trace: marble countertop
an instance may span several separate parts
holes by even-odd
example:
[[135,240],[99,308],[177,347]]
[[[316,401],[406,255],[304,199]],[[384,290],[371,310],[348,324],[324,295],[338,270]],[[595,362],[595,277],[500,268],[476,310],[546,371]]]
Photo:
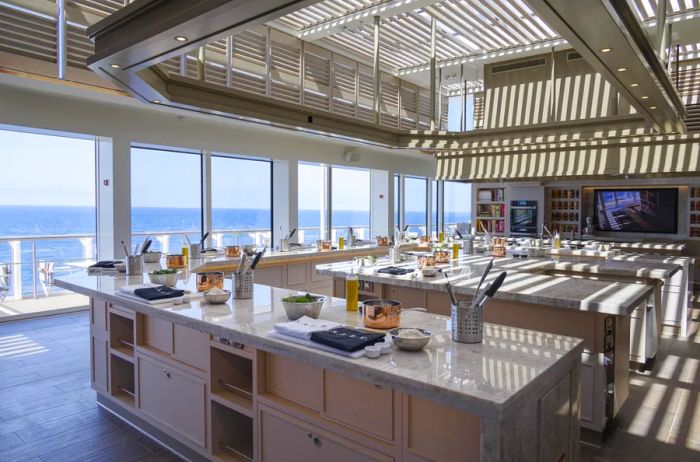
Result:
[[[512,405],[526,398],[529,392],[556,382],[566,371],[579,366],[583,346],[581,339],[485,323],[483,344],[464,344],[451,341],[448,317],[421,312],[407,311],[402,314],[401,325],[429,329],[434,335],[426,349],[420,352],[405,352],[394,348],[391,353],[378,359],[352,359],[272,338],[267,335],[276,323],[287,321],[280,299],[285,296],[299,292],[255,284],[253,300],[230,300],[224,305],[210,305],[200,298],[185,304],[157,307],[115,295],[119,287],[143,282],[143,276],[129,277],[122,275],[70,275],[56,280],[57,286],[92,297],[97,297],[147,315],[151,315],[274,353],[283,355],[360,379],[370,381],[466,410],[480,416],[499,418]],[[344,299],[328,298],[319,317],[353,326],[361,326],[361,319],[356,312],[346,312]],[[194,289],[194,278],[178,281],[178,287]],[[228,278],[225,282],[229,290],[231,282]]]
[[[653,293],[653,288],[647,285],[552,276],[543,273],[548,270],[556,269],[556,264],[553,260],[539,259],[496,258],[494,262],[494,268],[485,281],[490,282],[502,271],[510,273],[494,298],[568,309],[618,315],[628,315],[644,300]],[[446,292],[446,280],[440,272],[436,277],[425,277],[415,272],[407,275],[399,276],[377,273],[379,269],[389,266],[416,268],[415,260],[392,265],[385,259],[380,259],[377,265],[358,269],[358,275],[361,279],[374,282],[434,291]],[[477,256],[467,256],[442,267],[450,274],[450,279],[457,294],[470,296],[474,295],[482,270],[491,257]],[[317,265],[317,272],[323,275],[344,278],[354,265],[352,261]],[[595,265],[588,266],[580,265],[581,270],[592,270]]]
[[686,244],[670,243],[637,242],[619,242],[611,241],[613,248],[637,250],[660,250],[678,252],[683,252],[686,248]]
[[615,259],[597,260],[574,258],[566,261],[559,261],[555,262],[553,269],[561,271],[567,271],[579,273],[586,273],[606,275],[664,280],[674,275],[676,272],[681,270],[682,266],[677,263],[667,263],[662,261],[644,260],[622,260]]

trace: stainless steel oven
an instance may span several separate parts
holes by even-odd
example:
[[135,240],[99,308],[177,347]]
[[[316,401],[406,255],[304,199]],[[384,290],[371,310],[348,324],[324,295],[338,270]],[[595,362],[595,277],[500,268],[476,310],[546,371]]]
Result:
[[519,200],[515,201],[511,201],[510,212],[510,232],[511,236],[536,236],[538,227],[537,218],[537,201],[530,201]]

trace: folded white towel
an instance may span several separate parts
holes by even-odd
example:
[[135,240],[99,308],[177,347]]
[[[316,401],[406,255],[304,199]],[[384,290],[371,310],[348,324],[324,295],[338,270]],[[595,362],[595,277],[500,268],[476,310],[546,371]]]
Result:
[[301,339],[309,339],[313,332],[330,330],[331,329],[341,326],[340,323],[319,319],[314,319],[307,316],[304,316],[296,320],[288,322],[275,324],[273,327],[276,332],[284,335]]

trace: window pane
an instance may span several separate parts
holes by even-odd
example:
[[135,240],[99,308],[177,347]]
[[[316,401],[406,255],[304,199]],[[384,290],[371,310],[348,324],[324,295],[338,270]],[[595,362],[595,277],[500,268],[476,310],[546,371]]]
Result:
[[202,227],[201,220],[201,156],[197,154],[142,148],[132,148],[131,168],[132,204],[131,216],[132,222],[132,244],[140,244],[148,234],[154,239],[151,249],[166,252],[178,253],[185,242],[184,236],[188,235],[190,240],[199,241]]
[[400,218],[400,175],[394,175],[394,227],[401,227]]
[[432,237],[437,238],[438,234],[438,181],[432,179],[431,183],[432,193],[432,212],[431,235]]
[[[86,262],[96,258],[95,149],[95,139],[83,139],[34,133],[0,130],[0,164],[3,168],[0,177],[0,300],[5,306],[0,308],[0,316],[41,311],[43,305],[51,309],[61,306],[81,306],[88,298],[66,293],[52,284],[53,279],[74,272],[83,272]],[[35,296],[40,297],[59,294],[68,298],[46,305],[44,301],[38,306],[23,301],[16,305],[12,301]],[[68,235],[72,237],[47,240]]]
[[331,240],[336,241],[339,236],[347,237],[347,227],[353,227],[356,237],[360,239],[369,239],[370,213],[370,174],[368,170],[332,167],[332,219],[332,233]]
[[212,200],[212,244],[219,248],[227,245],[255,243],[259,246],[269,242],[271,229],[271,163],[267,161],[260,161],[222,156],[212,156],[211,164]]
[[312,243],[320,239],[325,239],[327,235],[327,173],[328,168],[324,165],[316,164],[299,163],[298,168],[298,219],[299,229],[297,233],[298,243]]
[[404,201],[404,205],[405,209],[404,214],[405,226],[408,225],[408,232],[415,233],[422,235],[426,235],[427,217],[427,180],[423,178],[405,177],[404,186],[405,190]]
[[467,231],[467,223],[471,221],[471,185],[467,183],[444,181],[444,221],[446,234],[451,234],[455,226],[458,226],[461,232]]

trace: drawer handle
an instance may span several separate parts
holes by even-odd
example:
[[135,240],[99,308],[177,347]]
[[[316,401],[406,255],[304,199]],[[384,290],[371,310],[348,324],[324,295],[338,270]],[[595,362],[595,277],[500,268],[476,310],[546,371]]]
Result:
[[313,443],[316,447],[320,447],[322,443],[321,444],[321,440],[318,436],[314,436],[313,439]]
[[312,433],[308,432],[310,433],[307,433],[307,437],[310,439],[314,438],[313,437]]
[[379,384],[375,384],[375,388],[378,390],[383,390],[384,388],[383,386]]
[[165,375],[168,379],[171,379],[171,372],[165,369],[163,369],[163,371]]
[[231,347],[242,350],[245,348],[244,344],[243,344],[239,342],[234,342]]

